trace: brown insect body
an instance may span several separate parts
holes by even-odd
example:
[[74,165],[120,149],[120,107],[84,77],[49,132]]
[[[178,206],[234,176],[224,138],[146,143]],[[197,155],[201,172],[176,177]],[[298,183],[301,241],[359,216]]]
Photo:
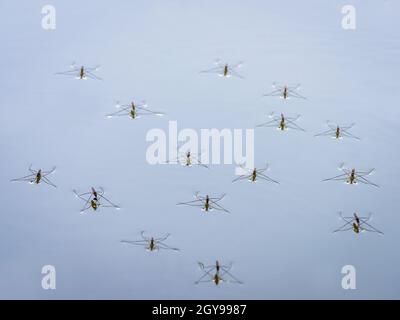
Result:
[[191,166],[192,162],[191,157],[191,153],[189,150],[186,155],[186,166]]
[[335,134],[336,139],[339,139],[341,135],[341,131],[339,126],[337,126]]
[[289,95],[289,91],[287,86],[285,86],[283,92],[283,98],[286,99],[287,99]]
[[225,64],[223,72],[223,75],[225,78],[228,74],[228,66],[229,65]]
[[285,122],[285,118],[283,114],[281,114],[281,118],[280,122],[279,127],[282,131],[285,130],[286,126]]
[[207,213],[210,209],[210,200],[208,195],[206,195],[206,197],[204,205],[204,209]]
[[353,168],[348,179],[348,183],[351,184],[355,184],[356,182],[355,168],[354,170]]
[[355,222],[353,222],[353,231],[358,234],[358,232],[359,234],[361,230],[362,231],[360,220],[360,218],[356,215],[358,214],[354,213],[354,218]]
[[40,168],[36,174],[35,180],[33,181],[35,184],[39,184],[42,178],[42,173]]
[[135,119],[137,116],[136,107],[133,101],[131,104],[131,108],[130,115],[132,119]]
[[252,182],[255,182],[256,180],[257,175],[257,171],[255,167],[252,172],[251,179]]
[[150,240],[149,245],[149,250],[152,251],[156,250],[156,244],[154,239],[153,236]]
[[85,70],[83,66],[80,68],[79,77],[81,80],[86,78],[85,71]]
[[98,194],[94,187],[92,187],[92,192],[93,198],[90,202],[92,208],[95,212],[97,210],[100,204],[99,203]]

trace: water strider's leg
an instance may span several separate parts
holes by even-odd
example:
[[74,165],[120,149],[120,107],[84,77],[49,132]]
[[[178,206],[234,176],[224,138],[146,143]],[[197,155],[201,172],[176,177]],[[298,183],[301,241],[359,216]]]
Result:
[[48,178],[45,177],[47,176],[43,176],[42,179],[45,183],[56,188],[57,188],[57,186],[51,182]]
[[262,173],[258,173],[257,176],[259,178],[269,181],[274,183],[279,184],[279,182],[269,177]]
[[238,177],[231,181],[234,182],[241,180],[248,179],[252,176],[250,175],[242,175]]

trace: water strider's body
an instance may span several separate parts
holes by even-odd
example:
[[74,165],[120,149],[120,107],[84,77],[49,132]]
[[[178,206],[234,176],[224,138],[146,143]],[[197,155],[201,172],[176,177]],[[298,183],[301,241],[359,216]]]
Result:
[[252,171],[250,180],[253,182],[256,182],[257,176],[257,170],[255,167]]
[[191,166],[192,164],[192,160],[191,153],[189,150],[186,154],[186,166]]
[[77,77],[77,79],[82,80],[86,80],[87,78],[86,71],[84,66],[82,66],[77,70],[70,71],[73,72],[77,71],[78,72]]
[[228,74],[228,64],[225,64],[223,72],[223,76],[225,76],[225,78]]
[[345,217],[343,216],[341,212],[340,211],[340,216],[343,221],[345,221],[345,224],[338,229],[332,232],[335,232],[352,231],[356,234],[359,234],[364,231],[370,232],[374,232],[382,234],[384,233],[380,231],[374,227],[370,224],[368,222],[371,218],[371,214],[367,217],[361,217],[359,216],[355,213],[353,213],[353,216]]
[[152,237],[149,242],[148,250],[151,251],[153,251],[157,249],[155,241],[153,237]]
[[355,174],[356,172],[354,168],[351,171],[351,172],[347,181],[350,184],[354,184],[356,181],[356,176]]
[[282,131],[285,130],[286,126],[285,122],[285,118],[283,114],[281,114],[281,118],[280,122],[279,127]]
[[289,93],[288,88],[285,84],[282,95],[283,99],[285,99],[285,100],[289,97]]
[[354,213],[354,219],[355,221],[353,223],[353,231],[358,234],[359,233],[360,233],[361,228],[360,224],[360,220],[356,213]]
[[208,195],[207,194],[205,199],[204,206],[204,211],[208,212],[210,209],[210,200]]
[[131,108],[130,115],[132,119],[134,119],[138,116],[137,115],[136,107],[133,101],[131,104]]
[[132,241],[130,240],[121,240],[122,243],[124,243],[141,246],[151,252],[157,251],[160,249],[178,251],[180,250],[177,248],[172,247],[164,243],[164,242],[170,235],[171,234],[167,234],[166,236],[160,238],[150,237],[150,238],[145,236],[145,232],[143,230],[141,233],[141,240],[136,240]]
[[40,168],[36,174],[35,178],[33,182],[37,184],[39,184],[42,178],[42,173],[40,172],[42,172]]
[[86,78],[86,75],[84,67],[82,66],[80,69],[79,76],[80,80],[82,80]]
[[337,126],[335,133],[336,140],[337,138],[338,140],[341,136],[341,131],[339,126]]
[[220,276],[220,268],[221,268],[218,260],[216,261],[215,270],[216,270],[215,274],[213,278],[214,283],[217,285],[222,281],[222,278]]
[[92,209],[95,211],[98,209],[99,205],[99,199],[97,191],[96,191],[93,186],[91,189],[92,191],[92,196],[93,196],[90,202],[91,204]]
[[134,102],[131,102],[131,109],[129,113],[129,114],[132,119],[136,119],[138,115],[137,112],[137,108]]

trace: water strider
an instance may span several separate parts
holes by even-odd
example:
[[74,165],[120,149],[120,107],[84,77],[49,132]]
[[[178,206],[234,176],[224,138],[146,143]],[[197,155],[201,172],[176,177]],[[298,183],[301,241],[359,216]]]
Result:
[[268,170],[269,169],[269,165],[267,164],[265,168],[260,169],[254,168],[252,169],[246,168],[242,166],[240,167],[246,172],[247,170],[247,173],[240,176],[236,178],[231,182],[235,182],[241,180],[247,180],[254,183],[259,179],[264,180],[266,180],[273,183],[279,184],[279,182],[267,176],[264,172]]
[[216,197],[210,197],[209,195],[203,196],[200,195],[199,192],[194,193],[195,200],[184,202],[177,203],[177,205],[185,205],[189,206],[198,207],[202,209],[206,213],[214,210],[223,212],[228,213],[229,213],[229,211],[222,207],[219,203],[225,196],[225,194],[220,195],[222,196]]
[[358,140],[360,140],[360,138],[356,136],[349,132],[349,130],[356,124],[354,123],[350,124],[352,125],[346,126],[341,126],[332,124],[330,121],[326,121],[329,128],[329,130],[324,131],[315,135],[315,137],[324,136],[329,136],[335,139],[350,138]]
[[223,282],[228,283],[236,283],[241,284],[243,283],[230,273],[233,264],[226,266],[220,264],[219,261],[216,261],[215,265],[206,266],[200,262],[198,264],[203,274],[195,283],[196,284],[208,282],[212,282],[218,285]]
[[121,105],[118,101],[115,106],[120,109],[119,110],[113,113],[107,114],[106,117],[110,118],[122,116],[127,116],[132,119],[137,119],[143,116],[163,116],[164,114],[160,112],[151,110],[145,101],[138,103],[137,104],[132,101],[130,104],[125,104]]
[[354,213],[353,216],[348,217],[344,217],[340,211],[340,218],[345,221],[345,224],[338,229],[332,232],[335,232],[333,233],[339,232],[352,231],[357,234],[358,234],[365,231],[369,232],[373,232],[381,234],[383,234],[384,233],[380,231],[367,222],[371,220],[371,214],[367,217],[361,217]]
[[15,182],[26,181],[30,183],[30,184],[34,184],[38,185],[42,182],[51,186],[56,187],[56,185],[49,180],[48,176],[54,172],[56,168],[57,167],[53,167],[51,170],[47,171],[43,171],[42,169],[37,169],[39,170],[32,169],[32,165],[27,169],[32,173],[28,175],[20,178],[10,180],[12,181],[10,182]]
[[299,84],[295,86],[279,85],[274,82],[272,85],[273,91],[269,92],[271,93],[264,94],[264,96],[279,97],[284,100],[288,100],[292,98],[305,99],[307,98],[298,93],[300,89],[300,84]]
[[274,115],[274,113],[271,113],[269,117],[273,119],[271,120],[266,122],[258,125],[255,127],[269,127],[276,128],[281,131],[286,131],[289,129],[297,130],[302,131],[304,132],[305,130],[295,123],[295,122],[302,116],[298,115],[295,117],[285,117],[283,113],[279,116]]
[[344,173],[331,178],[325,179],[322,181],[343,181],[350,185],[354,185],[358,183],[360,183],[373,186],[375,187],[379,187],[378,185],[366,179],[365,177],[371,175],[374,171],[376,169],[372,169],[368,171],[358,171],[354,168],[350,170],[351,169],[348,169],[344,168],[344,164],[340,164],[339,169]]
[[111,208],[120,209],[120,207],[111,202],[111,201],[104,196],[105,192],[102,187],[97,188],[96,190],[93,186],[89,192],[82,193],[80,194],[75,190],[73,190],[74,194],[80,199],[86,203],[84,205],[80,212],[83,213],[86,211],[91,209],[94,212],[98,211],[101,207],[106,207]]
[[98,65],[94,67],[83,67],[85,66],[77,67],[75,63],[71,63],[70,70],[61,72],[57,72],[56,75],[60,75],[73,76],[77,79],[80,80],[85,80],[89,78],[97,80],[102,80],[102,78],[98,77],[94,72],[99,70],[101,66],[99,65]]
[[149,237],[145,236],[145,231],[141,231],[141,240],[121,240],[122,243],[125,243],[144,247],[146,249],[151,252],[160,250],[168,250],[179,251],[179,249],[174,247],[171,247],[163,242],[169,238],[170,234],[168,234],[163,237],[156,238],[154,237]]
[[208,168],[208,166],[202,163],[200,159],[199,158],[200,155],[194,154],[189,150],[185,152],[179,152],[178,157],[172,160],[167,160],[166,163],[179,163],[184,166],[189,167],[196,165],[206,168]]
[[243,64],[243,62],[239,62],[233,65],[227,63],[223,63],[219,60],[215,60],[216,67],[199,72],[202,73],[215,73],[222,77],[228,78],[232,76],[235,77],[243,79],[244,77],[237,72],[237,69],[241,67]]

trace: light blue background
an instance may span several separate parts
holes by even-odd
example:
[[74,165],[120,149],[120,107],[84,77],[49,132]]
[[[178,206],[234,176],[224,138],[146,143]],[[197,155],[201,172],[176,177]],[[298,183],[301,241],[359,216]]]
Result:
[[[0,2],[1,71],[0,76],[0,189],[1,193],[0,236],[0,298],[49,299],[73,298],[150,299],[238,299],[315,298],[319,299],[400,298],[400,263],[398,249],[400,224],[398,143],[399,133],[399,1],[326,1],[35,1],[7,1]],[[269,175],[282,183],[278,186],[266,183],[233,183],[234,165],[214,166],[209,170],[200,167],[150,166],[145,162],[146,134],[150,128],[168,128],[168,120],[178,120],[178,128],[250,128],[266,120],[270,111],[283,112],[288,116],[303,114],[299,123],[307,133],[292,131],[285,134],[266,128],[256,130],[256,165],[272,164]],[[79,215],[82,202],[73,197],[72,189],[84,190],[97,185],[104,186],[110,198],[122,206],[122,211],[103,210],[96,214]],[[127,118],[108,119],[103,116],[114,110],[114,100],[146,99],[152,108],[167,112],[167,117],[131,121]],[[193,285],[201,275],[196,262],[213,263],[217,258],[223,263],[234,262],[233,274],[243,281],[244,285]],[[331,234],[340,224],[336,213],[340,209],[348,214],[374,212],[373,226],[386,232],[384,236],[368,233],[357,236],[353,233]],[[360,170],[377,169],[371,180],[381,185],[380,189],[362,185],[352,187],[339,183],[320,181],[337,174],[337,164],[343,162]],[[211,194],[228,193],[223,205],[233,213],[206,215],[194,208],[176,207],[177,202],[190,200],[196,190]],[[181,252],[148,253],[143,248],[119,244],[120,239],[138,239],[140,229],[159,236],[169,231],[172,235],[167,243],[180,248]],[[25,174],[30,163],[47,170],[55,164],[58,170],[50,178],[59,188],[8,182]],[[245,60],[241,72],[247,79],[226,79],[197,73],[210,67],[216,58],[233,63]],[[327,119],[344,124],[357,123],[352,132],[361,137],[361,141],[314,138],[314,134],[324,130]],[[98,73],[105,81],[80,81],[53,74],[67,69],[72,60],[88,66],[102,64]],[[273,81],[302,85],[301,93],[309,99],[284,101],[263,97]],[[341,288],[341,267],[349,263],[357,268],[357,290],[347,292]],[[48,292],[41,288],[41,267],[46,264],[55,265],[57,272],[57,290]],[[41,28],[41,7],[46,4],[53,4],[57,11],[57,30],[48,32]],[[351,3],[357,8],[357,30],[346,31],[341,28],[341,7]]]

